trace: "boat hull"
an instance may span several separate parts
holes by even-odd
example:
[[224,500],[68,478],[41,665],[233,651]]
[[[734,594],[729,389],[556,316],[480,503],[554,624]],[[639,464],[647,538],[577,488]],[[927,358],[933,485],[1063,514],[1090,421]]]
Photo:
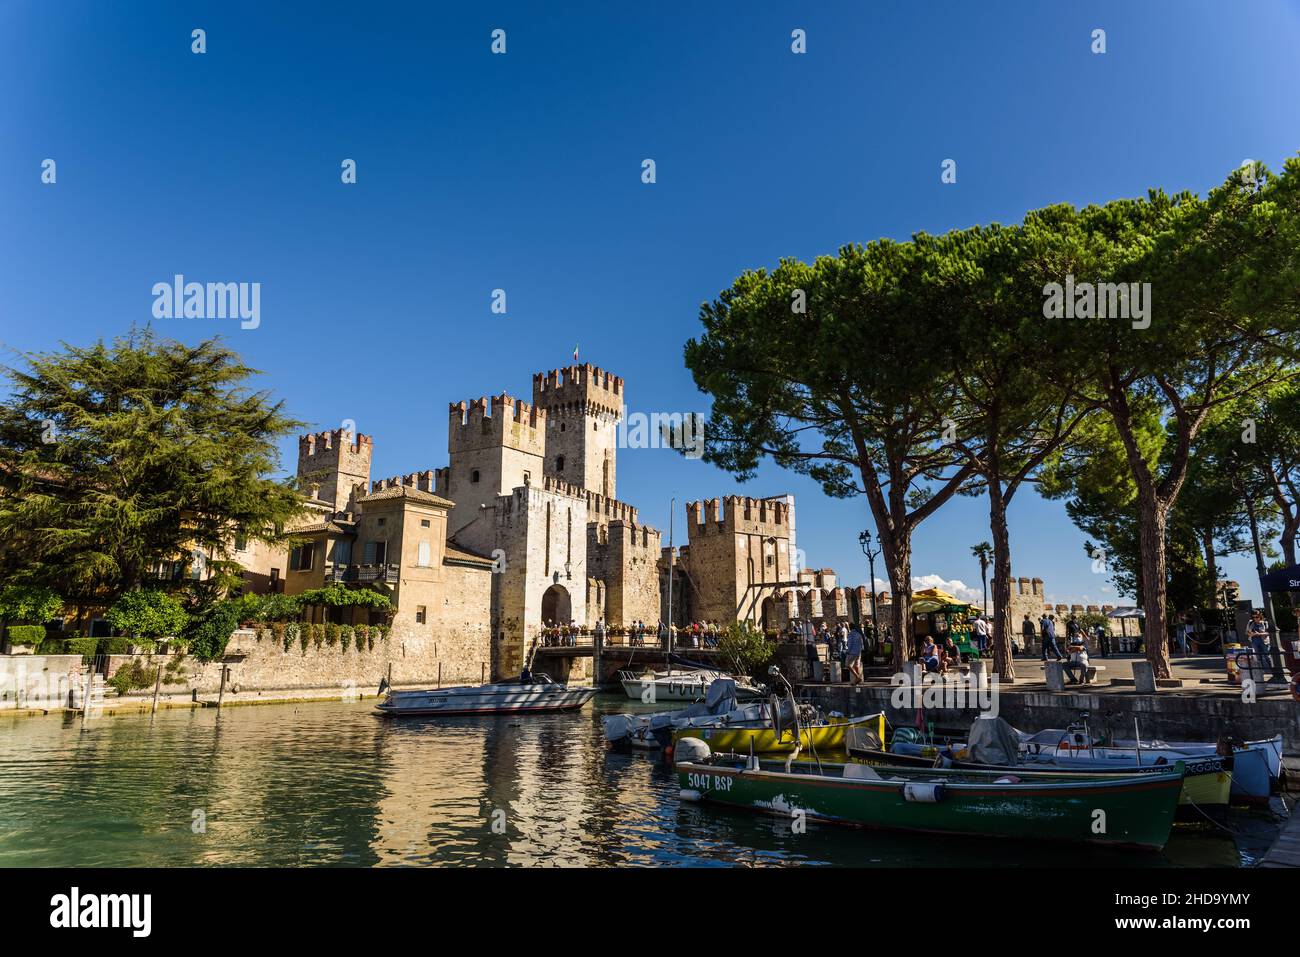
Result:
[[[1224,815],[1229,805],[1232,781],[1231,760],[1215,756],[1203,758],[1188,758],[1179,801],[1178,820],[1204,821],[1205,817],[1218,818]],[[1133,761],[1121,763],[1117,760],[1080,758],[1026,759],[1024,763],[1014,766],[990,765],[953,758],[945,766],[966,770],[984,770],[1020,774],[1025,772],[1076,775],[1118,775],[1161,774],[1167,772],[1169,765],[1157,766],[1150,764],[1140,767]],[[934,767],[933,757],[892,753],[853,746],[851,742],[847,750],[852,757],[872,765],[912,767]]]
[[[673,733],[674,744],[683,737],[694,737],[705,741],[713,752],[769,754],[791,753],[796,747],[794,736],[788,728],[779,733],[771,727],[733,726],[722,727],[697,727],[676,729]],[[800,728],[799,745],[802,750],[842,750],[845,745],[845,736],[849,728],[863,726],[876,727],[880,735],[884,734],[884,715],[873,715],[865,718],[834,720],[830,723]]]
[[992,774],[980,782],[947,784],[936,800],[915,799],[916,792],[904,786],[915,776],[890,781],[888,768],[883,780],[860,780],[803,773],[785,773],[762,763],[757,771],[707,762],[683,762],[676,766],[684,797],[761,813],[810,819],[851,826],[1025,840],[1058,840],[1159,850],[1167,842],[1181,788],[1181,771],[1149,776],[1084,778],[1056,783],[998,784]]
[[572,711],[582,707],[596,694],[597,688],[568,688],[562,685],[545,684],[541,685],[491,685],[480,688],[457,688],[395,692],[376,708],[379,714],[391,717],[464,716],[499,714],[519,714]]

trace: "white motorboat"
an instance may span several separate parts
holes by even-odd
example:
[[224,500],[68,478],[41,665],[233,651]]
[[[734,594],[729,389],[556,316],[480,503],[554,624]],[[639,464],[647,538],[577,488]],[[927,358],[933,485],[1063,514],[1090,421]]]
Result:
[[[713,682],[721,678],[733,680],[730,675],[712,669],[674,669],[656,672],[652,671],[640,672],[626,669],[619,672],[618,676],[628,698],[649,703],[668,701],[679,701],[694,702],[704,699],[708,688]],[[737,680],[736,689],[740,695],[755,696],[762,693],[744,680]]]
[[387,716],[480,715],[570,711],[582,707],[598,692],[594,687],[573,687],[553,682],[546,675],[536,674],[527,682],[516,681],[484,684],[480,686],[462,686],[428,690],[390,691],[377,707],[379,713]]

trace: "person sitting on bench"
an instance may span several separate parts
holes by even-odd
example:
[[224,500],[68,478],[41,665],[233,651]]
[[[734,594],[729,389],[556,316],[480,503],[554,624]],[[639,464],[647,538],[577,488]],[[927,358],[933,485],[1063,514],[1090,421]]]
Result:
[[938,649],[932,637],[927,636],[921,654],[922,661],[927,672],[938,672],[940,669],[940,665]]
[[[1086,684],[1088,680],[1088,672],[1089,668],[1087,647],[1082,633],[1077,633],[1070,638],[1068,647],[1069,659],[1063,666],[1070,684]],[[1081,673],[1076,677],[1076,669]]]

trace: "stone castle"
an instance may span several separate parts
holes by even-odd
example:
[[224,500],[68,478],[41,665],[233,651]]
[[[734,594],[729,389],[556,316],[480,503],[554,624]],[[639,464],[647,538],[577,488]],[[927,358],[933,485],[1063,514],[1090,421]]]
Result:
[[[397,652],[407,672],[458,680],[516,675],[547,624],[591,626],[601,619],[613,631],[668,621],[671,589],[673,622],[749,620],[769,632],[785,632],[792,623],[864,619],[871,614],[868,586],[842,587],[833,569],[803,569],[796,543],[794,498],[730,496],[686,503],[685,545],[664,548],[661,531],[640,521],[635,507],[617,498],[618,427],[625,413],[624,379],[588,363],[534,375],[531,403],[506,394],[449,404],[448,465],[381,479],[371,478],[372,436],[333,430],[300,437],[296,476],[306,498],[307,520],[290,531],[303,543],[287,554],[260,548],[240,556],[250,590],[298,594],[333,582],[381,590],[391,598]],[[1013,622],[1045,609],[1041,579],[1013,583]],[[880,615],[887,616],[889,594],[879,593]]]
[[488,658],[494,676],[517,674],[540,629],[550,623],[627,627],[640,620],[653,626],[660,618],[658,570],[661,532],[639,521],[636,509],[616,496],[617,427],[624,414],[623,379],[589,364],[534,375],[531,404],[506,394],[449,405],[448,466],[379,480],[371,480],[372,437],[333,431],[300,438],[297,478],[319,520],[292,531],[314,540],[290,556],[284,591],[292,595],[332,580],[379,586],[388,592],[395,608],[394,629],[416,641],[439,641],[471,657]]

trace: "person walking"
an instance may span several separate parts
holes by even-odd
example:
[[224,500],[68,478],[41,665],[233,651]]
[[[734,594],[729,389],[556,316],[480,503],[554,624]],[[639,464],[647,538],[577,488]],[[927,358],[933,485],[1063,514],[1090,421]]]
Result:
[[850,628],[847,639],[846,658],[846,666],[849,673],[851,684],[861,683],[864,679],[861,667],[861,656],[864,644],[864,636],[855,624]]
[[1103,658],[1109,657],[1110,649],[1110,638],[1109,633],[1106,627],[1100,623],[1095,626],[1094,633],[1097,643],[1099,656]]
[[1036,631],[1034,623],[1028,614],[1025,614],[1022,624],[1022,635],[1025,655],[1032,654],[1033,650],[1033,645],[1036,640]]
[[1044,616],[1042,623],[1042,661],[1046,662],[1049,649],[1057,661],[1063,660],[1063,656],[1057,644],[1054,616]]

